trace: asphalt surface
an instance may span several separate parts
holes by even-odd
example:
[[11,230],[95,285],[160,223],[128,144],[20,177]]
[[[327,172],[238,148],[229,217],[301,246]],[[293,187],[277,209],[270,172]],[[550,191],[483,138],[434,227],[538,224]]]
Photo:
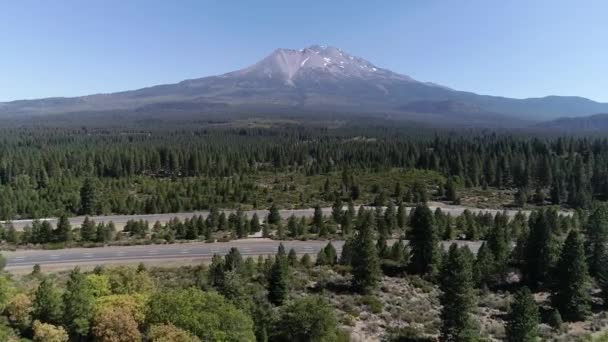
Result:
[[[215,254],[226,255],[232,247],[237,247],[243,256],[272,255],[276,253],[280,243],[283,243],[288,252],[292,247],[298,255],[309,254],[314,257],[328,242],[315,240],[303,241],[277,241],[266,239],[245,239],[228,242],[205,243],[200,242],[176,244],[133,246],[118,246],[91,248],[74,248],[58,250],[24,250],[4,253],[7,263],[7,271],[27,268],[31,268],[36,264],[43,266],[98,264],[131,263],[176,260],[205,261],[211,259]],[[460,245],[468,245],[471,250],[476,253],[481,243],[477,241],[448,241],[443,243],[446,248],[454,242]],[[344,243],[343,241],[331,241],[339,254]]]
[[[117,229],[122,229],[129,220],[147,220],[151,225],[158,221],[163,224],[175,218],[182,220],[197,215],[207,216],[209,211],[195,211],[193,212],[151,214],[125,215],[89,216],[89,218],[98,223],[106,223],[113,222]],[[440,208],[445,213],[454,216],[460,216],[466,209],[474,213],[481,212],[488,212],[494,214],[498,212],[504,212],[511,217],[520,211],[518,210],[511,210],[484,209],[453,205],[450,205],[438,202],[429,202],[428,204],[431,211]],[[286,218],[292,215],[296,217],[312,217],[314,213],[314,209],[302,209],[280,210],[281,216]],[[12,220],[11,222],[18,231],[32,225],[33,219]],[[267,216],[269,210],[252,210],[243,212],[250,218],[255,212],[262,219]],[[73,227],[77,227],[81,225],[85,217],[83,215],[69,218],[70,223]],[[57,223],[57,218],[44,218],[40,221],[48,221],[55,227]],[[321,208],[325,216],[331,215],[331,208]],[[233,212],[233,210],[224,210],[227,214]],[[522,210],[526,214],[530,212],[526,210]],[[408,207],[408,211],[412,209]]]
[[[214,254],[224,255],[233,247],[237,247],[243,256],[253,256],[275,254],[280,242],[261,238],[231,241],[223,243],[207,243],[199,242],[164,245],[118,246],[90,248],[76,248],[57,250],[20,250],[13,252],[2,252],[7,260],[7,270],[30,268],[35,264],[44,265],[59,265],[70,266],[90,264],[135,263],[142,261],[151,262],[173,260],[210,260]],[[113,222],[118,229],[122,229],[129,220],[147,220],[152,224],[157,221],[164,223],[175,218],[184,219],[197,215],[207,216],[209,211],[199,211],[195,212],[136,215],[126,215],[90,216],[95,222]],[[506,210],[484,209],[450,205],[437,202],[428,202],[429,207],[433,210],[439,207],[445,213],[454,216],[461,215],[467,209],[474,213],[481,212],[504,212],[512,218],[519,210]],[[299,255],[308,254],[316,255],[320,249],[326,245],[327,241],[283,241],[287,249],[293,248]],[[292,215],[299,217],[313,217],[314,209],[280,210],[282,218],[286,218]],[[17,220],[11,222],[17,230],[21,230],[25,227],[31,225],[33,220]],[[474,253],[480,247],[480,242],[462,241],[455,241],[459,244],[468,245]],[[253,210],[244,212],[249,218],[256,212],[260,218],[264,218],[268,214],[268,210]],[[81,226],[84,216],[78,216],[69,219],[73,227]],[[333,241],[338,253],[343,245],[343,241]],[[46,220],[56,226],[57,218],[46,218]],[[329,216],[332,208],[323,208],[324,215]],[[446,247],[453,242],[443,242]],[[528,215],[530,211],[521,211]],[[226,209],[226,213],[233,212]]]

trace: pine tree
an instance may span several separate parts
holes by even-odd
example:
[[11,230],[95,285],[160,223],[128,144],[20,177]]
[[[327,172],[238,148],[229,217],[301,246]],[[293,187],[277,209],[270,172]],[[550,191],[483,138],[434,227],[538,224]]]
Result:
[[63,306],[61,294],[53,281],[49,278],[45,278],[38,287],[35,293],[33,303],[33,317],[41,322],[53,324],[60,324],[63,316]]
[[384,212],[384,219],[386,227],[387,235],[391,236],[393,232],[397,227],[396,216],[396,212],[395,207],[393,203],[389,201],[386,208]]
[[224,265],[225,271],[236,271],[236,272],[240,271],[243,260],[242,256],[240,252],[237,247],[232,247],[226,255],[225,254],[224,261]]
[[325,224],[322,210],[319,204],[317,204],[314,209],[313,220],[313,227],[315,228],[315,232],[321,234],[325,229]]
[[484,286],[492,285],[495,281],[495,260],[492,252],[484,241],[479,249],[477,254],[476,259],[474,266],[474,271],[473,276],[476,286],[480,288]]
[[328,265],[334,266],[333,265],[337,264],[338,259],[336,250],[331,242],[328,242],[328,244],[322,250],[325,255],[326,260]]
[[584,320],[590,313],[591,294],[590,293],[589,278],[585,256],[584,249],[583,239],[576,230],[571,230],[566,240],[559,260],[556,269],[556,276],[552,288],[552,301],[555,308],[559,310],[565,320],[570,321],[575,321]]
[[404,229],[406,225],[407,219],[407,214],[405,206],[403,202],[400,202],[397,211],[397,226],[402,229]]
[[72,336],[86,337],[89,333],[91,320],[94,312],[95,299],[90,286],[84,274],[80,272],[79,268],[75,268],[70,274],[63,297],[64,311],[64,324],[68,329]]
[[475,295],[473,285],[473,277],[471,261],[472,259],[471,253],[467,247],[459,248],[456,244],[452,244],[450,248],[445,261],[442,266],[440,277],[440,288],[442,292],[440,299],[442,305],[441,316],[441,341],[479,341],[479,333],[471,316],[471,314],[475,306]]
[[588,267],[590,275],[597,276],[603,265],[604,260],[604,256],[608,254],[608,209],[602,205],[594,210],[592,214],[589,217],[585,226],[586,242],[585,250],[588,261]]
[[487,238],[487,243],[494,259],[494,271],[498,277],[505,272],[508,262],[510,249],[509,244],[510,243],[507,232],[508,219],[501,214],[497,213],[494,220],[494,224],[491,228]]
[[558,178],[554,178],[551,186],[550,193],[551,203],[554,205],[558,205],[561,203],[562,197],[562,188],[561,183]]
[[221,288],[223,285],[225,273],[225,264],[224,260],[220,255],[214,254],[212,258],[208,273],[208,278],[209,284],[217,288]]
[[447,182],[446,185],[446,189],[445,191],[447,200],[452,202],[456,202],[458,198],[455,185],[452,179],[452,177],[449,177]]
[[377,241],[376,248],[378,252],[379,257],[382,259],[386,258],[388,255],[388,247],[386,239],[384,235],[380,235]]
[[338,196],[337,196],[332,206],[332,218],[334,222],[338,224],[341,223],[343,214],[343,204],[342,199]]
[[298,228],[298,222],[294,215],[291,215],[288,220],[287,225],[287,230],[290,237],[295,238],[299,235]]
[[258,216],[255,212],[252,216],[250,223],[250,229],[252,233],[256,233],[260,231],[261,230],[260,221]]
[[425,205],[418,205],[411,216],[411,223],[412,228],[410,242],[412,251],[411,264],[412,271],[417,274],[424,274],[432,276],[436,274],[438,261],[438,244],[439,240],[434,225],[434,218],[430,209]]
[[86,178],[80,190],[81,208],[80,213],[83,215],[92,215],[96,213],[96,207],[95,209],[96,201],[96,193],[95,186],[91,178]]
[[86,216],[81,226],[81,230],[80,232],[82,241],[92,241],[95,239],[96,233],[96,229],[95,222],[90,220],[88,216]]
[[267,220],[267,223],[270,224],[274,225],[279,223],[281,219],[280,213],[278,207],[273,203],[271,207],[269,208],[269,212]]
[[538,326],[540,322],[540,315],[538,307],[530,290],[526,287],[524,287],[515,294],[515,298],[510,308],[506,329],[507,341],[514,342],[534,342],[539,340],[539,330]]
[[554,234],[551,230],[551,227],[544,211],[539,211],[530,217],[530,231],[524,249],[524,263],[522,271],[524,279],[530,287],[534,288],[545,282],[549,281],[551,273],[559,256],[559,246]]
[[285,261],[281,258],[277,257],[274,262],[270,271],[268,294],[268,298],[273,304],[277,305],[281,305],[284,301],[288,294],[287,269],[285,265]]
[[368,211],[360,221],[357,228],[357,232],[353,240],[351,262],[353,277],[352,282],[353,288],[361,292],[368,293],[372,291],[376,288],[381,276],[380,264],[372,227],[374,221],[371,215]]
[[339,263],[342,265],[351,265],[352,262],[353,244],[354,243],[352,238],[349,238],[344,242],[341,253]]
[[297,266],[298,262],[296,251],[292,248],[289,250],[288,257],[287,256],[289,265],[293,267]]
[[57,224],[57,227],[54,233],[57,242],[68,242],[72,240],[72,230],[71,225],[66,215],[64,214],[59,217],[59,220]]

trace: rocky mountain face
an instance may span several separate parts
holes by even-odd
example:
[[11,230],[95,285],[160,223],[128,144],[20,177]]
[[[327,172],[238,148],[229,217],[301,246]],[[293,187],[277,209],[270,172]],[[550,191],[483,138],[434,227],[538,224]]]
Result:
[[211,113],[274,112],[288,113],[296,111],[300,113],[324,111],[340,113],[354,113],[386,116],[424,121],[448,120],[452,122],[479,123],[487,122],[500,125],[547,120],[565,116],[581,116],[608,111],[608,105],[577,97],[551,97],[527,99],[513,99],[501,97],[480,95],[455,90],[432,83],[422,82],[377,66],[367,60],[351,55],[336,47],[314,45],[300,50],[278,49],[267,57],[247,68],[221,75],[183,81],[175,84],[162,85],[130,91],[70,98],[53,98],[0,103],[0,117],[27,117],[51,114],[82,113],[94,112],[98,115],[108,112],[143,116],[149,114],[171,116],[176,114],[203,115]]

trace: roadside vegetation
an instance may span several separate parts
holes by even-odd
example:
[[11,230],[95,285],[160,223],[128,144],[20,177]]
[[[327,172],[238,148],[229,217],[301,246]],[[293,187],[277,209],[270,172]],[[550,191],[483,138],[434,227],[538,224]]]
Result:
[[0,307],[3,313],[0,331],[3,340],[64,341],[72,340],[117,341],[285,341],[413,340],[472,341],[489,340],[534,341],[539,338],[569,341],[581,338],[600,338],[595,333],[608,325],[604,302],[608,288],[606,284],[608,252],[605,247],[608,236],[608,209],[602,206],[570,216],[559,216],[555,210],[543,210],[510,219],[501,214],[493,216],[463,216],[459,218],[468,229],[476,228],[485,241],[476,255],[466,247],[454,245],[445,251],[439,242],[445,231],[445,217],[420,204],[407,218],[408,245],[399,240],[387,244],[391,229],[399,230],[399,219],[378,214],[375,209],[360,209],[353,218],[352,229],[343,248],[338,252],[330,242],[315,256],[297,254],[279,245],[276,255],[244,258],[235,247],[224,256],[215,255],[209,264],[169,268],[140,266],[98,267],[91,271],[74,270],[66,273],[45,274],[37,265],[29,275],[13,276],[5,273],[0,278]]

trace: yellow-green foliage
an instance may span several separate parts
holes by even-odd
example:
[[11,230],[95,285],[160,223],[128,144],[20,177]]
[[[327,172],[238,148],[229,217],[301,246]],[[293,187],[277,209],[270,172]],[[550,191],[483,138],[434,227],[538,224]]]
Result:
[[90,274],[86,277],[88,283],[92,290],[95,297],[99,297],[106,296],[111,294],[110,281],[109,277],[104,274],[98,275],[100,274]]
[[98,298],[95,304],[95,312],[99,312],[106,309],[119,309],[127,310],[140,325],[145,319],[145,311],[149,298],[149,294],[117,294],[115,295],[111,295]]
[[121,266],[106,271],[105,274],[109,277],[111,292],[114,294],[122,294],[145,293],[151,292],[154,288],[154,284],[152,279],[146,271],[139,271],[132,267]]
[[35,342],[68,342],[68,335],[66,331],[63,327],[39,322],[40,321],[35,321],[33,325],[33,329],[34,333],[33,340]]
[[175,342],[200,342],[199,338],[184,330],[174,326],[175,325],[168,323],[170,324],[161,324],[153,325],[150,330],[148,337],[151,342],[166,342],[170,341]]
[[0,312],[4,311],[9,301],[15,294],[16,290],[12,281],[6,276],[0,276]]

